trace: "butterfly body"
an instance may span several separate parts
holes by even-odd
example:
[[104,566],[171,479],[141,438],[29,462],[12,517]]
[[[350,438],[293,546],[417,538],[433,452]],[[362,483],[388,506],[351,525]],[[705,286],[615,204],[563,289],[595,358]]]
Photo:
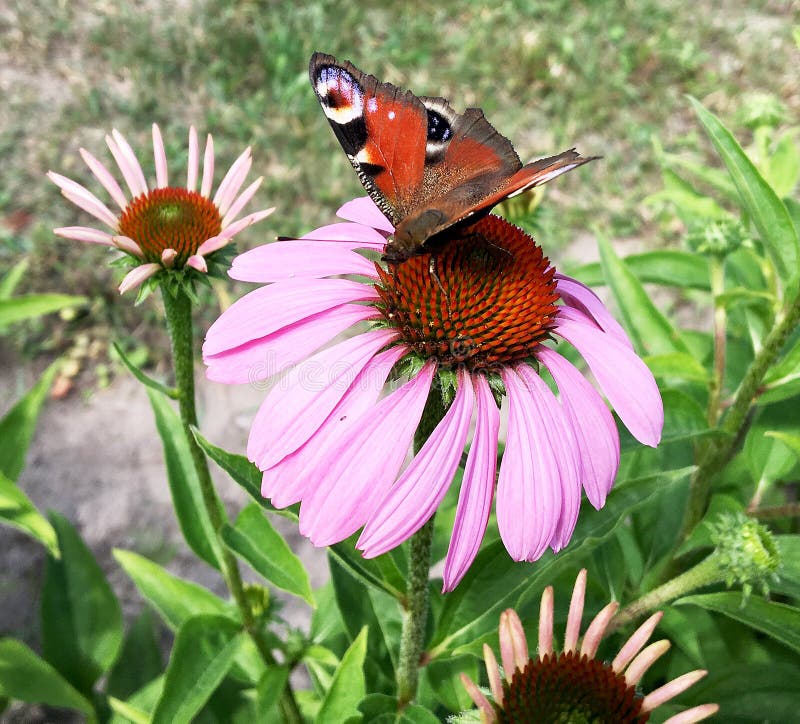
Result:
[[487,214],[499,202],[547,181],[593,159],[582,157],[573,149],[523,166],[510,141],[493,129],[480,109],[471,108],[458,115],[444,98],[420,97],[364,73],[348,62],[340,62],[328,55],[316,53],[311,58],[309,72],[312,86],[335,134],[368,193],[396,228],[385,249],[384,259],[391,263],[400,263],[414,255],[432,252]]

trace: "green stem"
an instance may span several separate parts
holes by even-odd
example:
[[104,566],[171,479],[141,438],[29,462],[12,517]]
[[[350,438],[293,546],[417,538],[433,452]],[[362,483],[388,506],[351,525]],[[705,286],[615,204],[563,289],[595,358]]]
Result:
[[710,497],[712,481],[732,456],[741,439],[753,401],[757,396],[765,375],[780,353],[788,337],[800,322],[800,294],[784,312],[777,315],[775,324],[747,371],[737,391],[733,402],[719,429],[725,435],[710,443],[705,449],[690,483],[689,497],[678,542],[682,542],[689,536],[704,514]]
[[[424,526],[411,537],[410,542],[407,585],[406,606],[401,635],[399,660],[397,669],[398,709],[401,710],[415,698],[418,684],[420,662],[424,646],[424,638],[428,607],[428,585],[434,522],[433,516]],[[434,384],[429,394],[421,420],[415,435],[414,448],[416,454],[444,416],[446,409],[443,403],[440,389]]]
[[713,256],[710,261],[711,275],[711,289],[714,306],[714,374],[710,386],[708,408],[708,423],[711,427],[717,424],[720,412],[720,402],[724,379],[726,351],[727,318],[725,304],[720,300],[724,290],[724,260],[717,256]]
[[[180,287],[174,294],[165,286],[161,287],[169,335],[171,340],[176,389],[180,415],[200,486],[204,506],[218,539],[221,553],[221,573],[241,615],[243,624],[261,655],[266,665],[274,665],[276,661],[249,605],[236,559],[222,542],[219,533],[224,522],[223,507],[215,489],[205,455],[193,436],[191,428],[198,425],[195,396],[193,335],[191,299]],[[288,682],[281,699],[280,705],[285,721],[300,724],[302,720],[293,692]]]

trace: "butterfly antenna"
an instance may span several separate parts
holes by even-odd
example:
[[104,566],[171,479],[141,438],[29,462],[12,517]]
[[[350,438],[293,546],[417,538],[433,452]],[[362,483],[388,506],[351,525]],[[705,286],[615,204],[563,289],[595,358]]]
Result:
[[440,278],[437,272],[437,267],[436,256],[432,253],[429,264],[429,272],[444,296],[448,317],[451,318],[452,316],[449,299],[449,295],[443,286]]

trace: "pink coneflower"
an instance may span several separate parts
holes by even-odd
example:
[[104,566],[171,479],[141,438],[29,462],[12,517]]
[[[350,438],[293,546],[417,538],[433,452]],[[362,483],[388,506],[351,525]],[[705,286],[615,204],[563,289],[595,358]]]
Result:
[[[582,485],[592,505],[602,507],[619,463],[619,440],[614,420],[601,396],[572,364],[547,344],[560,336],[579,350],[604,393],[634,436],[652,447],[659,442],[663,419],[662,402],[652,374],[632,350],[629,340],[596,296],[581,283],[557,273],[530,236],[497,216],[488,216],[437,253],[437,273],[431,275],[428,256],[416,257],[386,270],[353,250],[382,250],[391,226],[369,198],[347,202],[338,215],[349,221],[318,229],[304,238],[265,245],[235,258],[230,274],[237,279],[268,284],[237,301],[209,329],[203,349],[210,379],[228,383],[254,382],[292,368],[269,392],[253,422],[247,456],[264,471],[262,492],[277,508],[300,502],[300,531],[321,547],[342,540],[364,527],[357,545],[368,558],[384,553],[415,533],[435,512],[455,474],[475,418],[444,575],[444,590],[455,588],[476,555],[488,521],[495,484],[501,397],[508,408],[508,432],[497,484],[497,521],[504,544],[514,560],[536,561],[548,547],[556,551],[567,545],[577,520]],[[400,473],[430,394],[453,397],[446,414],[408,466]],[[343,341],[317,351],[355,323],[368,323]],[[379,400],[389,376],[410,379]],[[559,390],[558,398],[541,375],[546,369]]]
[[131,195],[130,201],[105,165],[82,147],[79,152],[92,173],[119,208],[119,213],[113,212],[87,188],[51,170],[47,175],[70,201],[106,225],[109,231],[80,226],[56,228],[53,232],[65,238],[120,248],[135,266],[124,278],[119,288],[120,294],[133,289],[163,270],[207,272],[213,254],[223,248],[243,229],[269,215],[274,209],[261,210],[237,219],[244,206],[251,200],[263,179],[259,178],[239,194],[252,163],[249,147],[238,157],[211,198],[214,169],[213,138],[208,134],[204,155],[202,177],[198,193],[199,153],[197,134],[194,127],[190,128],[186,187],[169,186],[166,154],[158,125],[152,127],[156,180],[154,187],[148,187],[144,173],[130,145],[118,131],[113,130],[106,142]]
[[[646,671],[671,647],[668,640],[657,641],[644,648],[662,616],[660,612],[653,615],[636,630],[609,664],[595,658],[601,640],[618,607],[614,601],[603,608],[588,627],[579,645],[586,584],[586,569],[578,574],[573,591],[562,650],[555,652],[553,642],[553,588],[547,587],[541,597],[538,639],[538,656],[529,659],[528,646],[520,619],[514,610],[508,609],[501,614],[499,632],[502,675],[492,649],[485,643],[483,649],[492,702],[465,674],[461,675],[463,683],[480,712],[483,724],[514,722],[607,722],[615,724],[644,724],[655,709],[680,694],[706,675],[707,671],[699,670],[682,675],[643,697],[636,690]],[[712,716],[720,708],[715,704],[704,704],[684,711],[666,720],[665,724],[692,724]]]

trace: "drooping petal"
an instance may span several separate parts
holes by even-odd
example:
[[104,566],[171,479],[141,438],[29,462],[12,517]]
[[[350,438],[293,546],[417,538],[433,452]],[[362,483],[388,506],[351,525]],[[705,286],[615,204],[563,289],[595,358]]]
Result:
[[207,264],[203,256],[199,254],[194,254],[189,257],[186,262],[186,266],[193,268],[200,272],[205,273],[208,271]]
[[472,377],[477,401],[476,425],[463,476],[452,534],[445,562],[443,577],[443,592],[452,591],[462,579],[477,554],[488,523],[494,490],[497,461],[498,435],[500,420],[499,411],[485,376],[479,374]]
[[307,359],[288,373],[285,378],[272,388],[263,402],[253,422],[247,449],[248,458],[253,461],[263,470],[271,467],[304,444],[322,424],[353,383],[354,379],[373,356],[396,336],[396,332],[384,329],[377,329],[358,335],[326,349]]
[[249,171],[252,164],[251,148],[247,147],[234,162],[223,179],[213,199],[213,203],[218,207],[221,216],[225,216]]
[[64,196],[80,208],[112,228],[116,230],[117,226],[117,217],[110,211],[106,205],[86,188],[66,177],[60,174],[51,171],[46,174],[54,183],[60,187]]
[[168,173],[167,160],[162,137],[158,125],[154,123],[152,127],[152,132],[154,155],[154,160],[156,172],[156,188],[164,188],[168,186]]
[[234,221],[239,213],[254,195],[264,180],[263,175],[248,186],[235,200],[223,218],[221,224],[223,230]]
[[337,210],[336,215],[341,218],[369,226],[390,233],[394,232],[394,227],[375,203],[369,196],[354,199],[345,203]]
[[203,171],[200,194],[206,198],[210,198],[210,193],[213,182],[214,168],[214,147],[212,135],[208,133],[204,154],[203,167]]
[[85,162],[97,179],[106,190],[121,210],[125,209],[128,202],[121,188],[114,177],[100,161],[84,148],[80,148],[79,152]]
[[555,277],[558,292],[566,305],[574,307],[581,311],[594,320],[603,330],[617,339],[629,348],[633,348],[632,342],[623,328],[608,310],[596,294],[587,286],[575,279],[556,272]]
[[534,560],[541,556],[555,534],[561,515],[561,484],[559,467],[546,428],[548,420],[536,395],[512,368],[505,368],[502,374],[509,406],[509,416],[506,446],[499,472],[496,509],[498,526],[503,542],[513,560]]
[[369,519],[395,479],[410,446],[425,405],[435,370],[435,364],[429,361],[415,377],[371,408],[328,452],[318,469],[319,474],[314,491],[302,502],[300,513],[300,532],[308,536],[316,546],[326,546],[352,535]]
[[187,190],[194,192],[197,184],[199,164],[199,150],[197,133],[194,126],[190,126],[189,133],[188,159],[187,170]]
[[376,277],[374,263],[364,257],[337,244],[332,244],[321,241],[299,240],[287,240],[262,245],[235,257],[228,276],[241,281],[266,283],[295,278],[317,278],[333,275],[355,274]]
[[209,379],[227,384],[250,384],[270,378],[304,359],[354,324],[373,315],[375,309],[364,305],[344,304],[321,312],[264,337],[215,355],[206,356],[204,360],[207,366],[206,375]]
[[139,245],[132,239],[129,236],[113,236],[113,244],[119,249],[140,259],[144,259],[144,255]]
[[124,157],[136,180],[138,191],[135,195],[145,193],[148,189],[147,183],[141,167],[131,146],[120,132],[113,128],[112,135],[122,156]]
[[287,456],[276,465],[263,472],[261,494],[270,500],[279,509],[298,502],[314,487],[319,476],[316,472],[321,462],[327,460],[327,453],[353,425],[358,425],[363,414],[374,405],[393,366],[407,350],[400,344],[375,355],[361,371],[340,401],[311,439],[296,451]]
[[463,369],[459,372],[457,392],[449,409],[403,473],[379,503],[374,514],[369,518],[355,547],[362,550],[365,558],[372,558],[397,546],[422,527],[437,509],[448,489],[458,466],[465,445],[474,404],[473,387],[468,373]]
[[595,389],[574,366],[554,351],[541,344],[535,356],[548,368],[557,384],[562,402],[570,424],[576,436],[579,450],[582,454],[583,486],[590,502],[597,510],[602,507],[614,481],[619,465],[619,437],[615,422],[605,403]]
[[208,356],[238,347],[252,340],[258,339],[313,315],[344,303],[377,299],[377,293],[372,286],[344,279],[324,279],[320,280],[289,280],[256,289],[238,300],[221,315],[208,330],[202,353]]
[[557,317],[555,331],[576,347],[586,361],[603,392],[633,436],[643,443],[653,447],[658,446],[663,426],[663,403],[653,375],[644,363],[633,351],[613,337],[601,331],[579,311],[562,307]]
[[113,236],[106,232],[88,227],[72,226],[74,227],[61,227],[53,230],[56,235],[65,238],[90,243],[95,243],[108,246],[114,246]]
[[158,272],[162,269],[161,265],[157,263],[148,263],[136,267],[129,272],[124,278],[119,287],[119,293],[123,294],[128,291],[137,288],[146,280]]

